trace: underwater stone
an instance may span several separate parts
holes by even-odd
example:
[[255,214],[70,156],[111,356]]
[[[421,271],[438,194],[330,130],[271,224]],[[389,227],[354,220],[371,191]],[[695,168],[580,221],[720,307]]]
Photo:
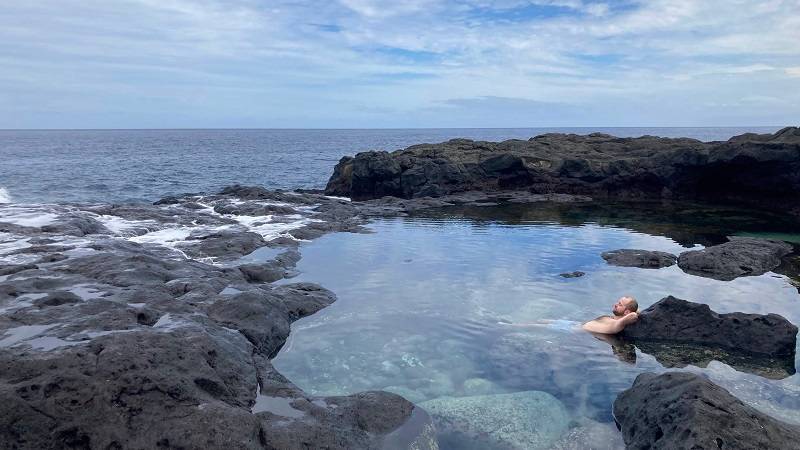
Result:
[[471,396],[495,394],[506,393],[508,390],[485,378],[479,378],[477,377],[468,379],[463,382],[462,389],[464,395]]
[[547,449],[566,431],[570,418],[562,403],[551,395],[540,391],[524,391],[515,393],[464,397],[445,397],[427,401],[420,404],[432,417],[438,431],[439,443],[443,448],[474,449],[496,448],[519,449]]

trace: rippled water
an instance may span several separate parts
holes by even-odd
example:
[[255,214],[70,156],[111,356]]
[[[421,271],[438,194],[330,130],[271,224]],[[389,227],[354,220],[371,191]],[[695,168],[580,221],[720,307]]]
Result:
[[0,130],[0,202],[102,202],[153,201],[165,196],[189,192],[210,192],[231,184],[261,185],[270,188],[323,188],[336,162],[343,156],[366,150],[393,150],[424,142],[438,142],[457,137],[486,140],[525,139],[547,132],[568,132],[584,134],[599,131],[621,136],[639,136],[645,134],[673,137],[685,136],[705,140],[721,140],[746,132],[775,132],[775,127],[717,128],[538,128],[516,129],[418,129],[368,130],[68,130],[30,131]]
[[[659,211],[658,204],[629,209],[615,205],[559,206],[534,205],[528,206],[452,209],[410,218],[378,220],[372,225],[373,235],[337,234],[303,245],[299,280],[318,282],[337,293],[339,301],[320,312],[295,323],[290,339],[273,363],[283,374],[310,393],[332,395],[375,389],[394,391],[419,404],[440,398],[536,391],[548,393],[545,404],[538,399],[536,417],[557,417],[565,407],[570,422],[544,438],[543,448],[622,448],[622,442],[611,417],[612,401],[640,372],[666,370],[653,356],[628,346],[602,341],[585,332],[568,330],[568,326],[514,326],[542,319],[562,319],[581,322],[609,312],[611,304],[624,293],[636,296],[643,308],[668,295],[709,304],[717,312],[780,313],[794,323],[800,323],[799,293],[787,277],[773,273],[726,282],[688,275],[675,266],[659,270],[612,267],[599,258],[602,251],[623,248],[638,248],[678,253],[695,244],[708,245],[725,240],[725,235],[777,233],[797,237],[800,231],[793,222],[762,214],[687,206]],[[797,375],[767,378],[712,361],[706,368],[689,366],[687,370],[700,371],[755,407],[784,420],[800,423],[800,381]],[[580,270],[587,275],[567,280],[558,274]],[[443,448],[458,446],[441,435]],[[476,415],[475,424],[487,421]]]

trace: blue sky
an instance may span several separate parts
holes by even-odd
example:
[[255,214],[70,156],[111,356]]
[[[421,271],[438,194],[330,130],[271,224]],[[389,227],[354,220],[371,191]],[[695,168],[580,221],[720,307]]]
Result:
[[800,123],[800,0],[621,0],[617,1],[573,0],[341,0],[317,1],[205,0],[40,0],[8,2],[0,10],[0,128],[100,128],[243,127],[286,128],[621,126],[708,126],[787,125]]

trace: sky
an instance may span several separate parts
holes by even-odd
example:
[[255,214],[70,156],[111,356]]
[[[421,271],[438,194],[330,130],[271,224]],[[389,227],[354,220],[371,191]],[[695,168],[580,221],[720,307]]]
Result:
[[226,0],[8,0],[0,9],[0,128],[349,128],[627,126],[771,126],[800,125],[800,0],[466,0],[314,0],[308,1]]

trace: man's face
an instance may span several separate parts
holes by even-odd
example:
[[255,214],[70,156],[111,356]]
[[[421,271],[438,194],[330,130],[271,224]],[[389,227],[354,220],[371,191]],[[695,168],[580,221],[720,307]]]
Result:
[[628,309],[629,302],[626,297],[621,297],[612,307],[612,311],[615,316],[624,316]]

